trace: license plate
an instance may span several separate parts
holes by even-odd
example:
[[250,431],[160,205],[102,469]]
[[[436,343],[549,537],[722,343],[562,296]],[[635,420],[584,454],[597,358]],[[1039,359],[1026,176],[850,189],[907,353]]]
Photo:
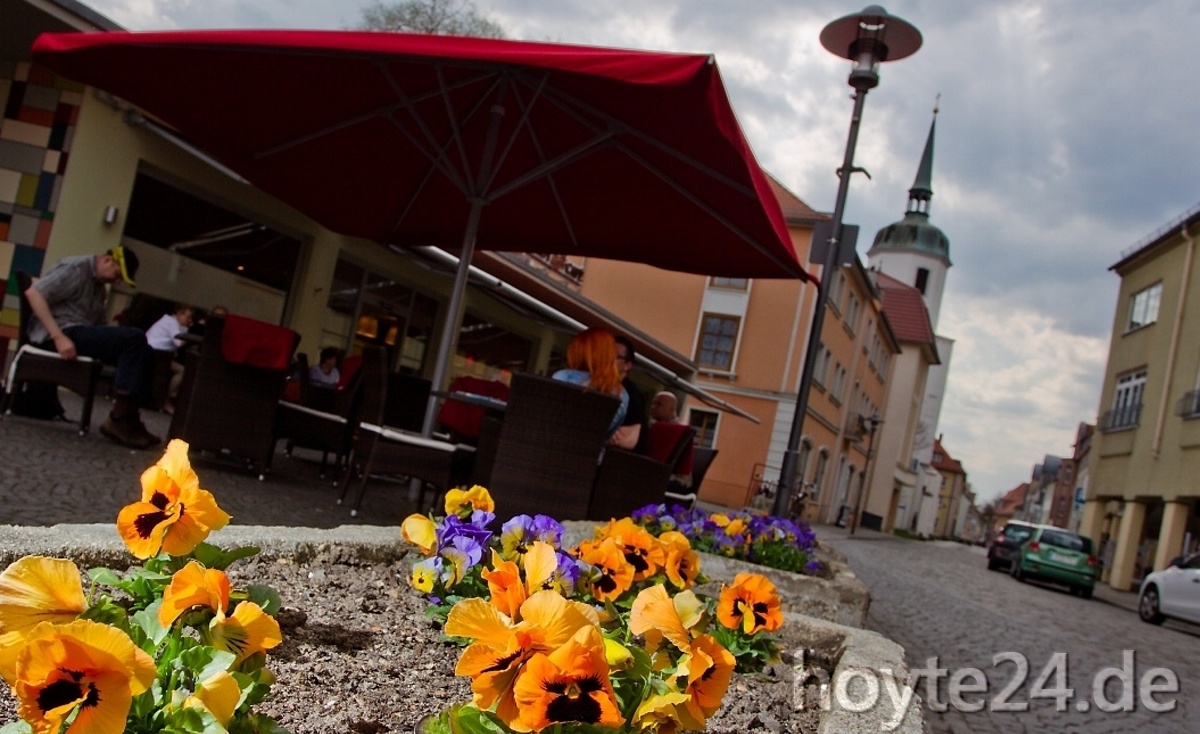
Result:
[[1073,565],[1077,563],[1078,559],[1074,556],[1066,555],[1054,552],[1050,552],[1048,555],[1050,560],[1055,562]]

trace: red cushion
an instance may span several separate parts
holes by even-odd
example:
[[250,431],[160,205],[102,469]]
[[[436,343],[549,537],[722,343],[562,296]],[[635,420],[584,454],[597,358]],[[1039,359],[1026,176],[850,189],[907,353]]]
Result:
[[[652,423],[648,432],[645,447],[645,454],[659,462],[666,462],[671,452],[675,448],[684,432],[690,427],[686,424],[673,422],[660,422]],[[694,445],[689,445],[684,449],[671,473],[678,475],[687,475],[692,473],[694,452]]]
[[[482,420],[486,412],[485,408],[449,399],[444,402],[438,415],[438,421],[445,427],[466,438],[478,438]],[[465,392],[504,400],[508,399],[509,389],[503,382],[470,376],[460,376],[453,380],[450,387],[450,392]]]
[[339,380],[336,389],[343,390],[347,387],[354,376],[362,365],[363,359],[361,355],[353,355],[345,358],[339,372]]
[[288,369],[292,355],[298,340],[298,334],[293,330],[273,324],[235,315],[225,317],[221,346],[224,359],[230,362],[268,369],[284,371]]

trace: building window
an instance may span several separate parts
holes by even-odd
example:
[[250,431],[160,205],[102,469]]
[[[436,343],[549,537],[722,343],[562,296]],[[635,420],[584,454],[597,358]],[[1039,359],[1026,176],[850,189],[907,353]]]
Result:
[[749,279],[745,278],[719,277],[714,276],[710,278],[709,284],[711,287],[731,289],[744,291],[748,289]]
[[834,369],[833,383],[831,388],[830,395],[833,399],[840,403],[842,399],[845,388],[847,373],[846,369],[838,362]]
[[828,366],[831,355],[831,351],[822,345],[818,345],[817,354],[813,370],[812,380],[817,384],[823,386],[826,384]]
[[829,456],[827,449],[822,448],[818,453],[811,483],[811,497],[814,501],[820,496]]
[[1104,427],[1111,430],[1136,427],[1139,422],[1147,373],[1144,369],[1118,377],[1112,408],[1104,418],[1103,423]]
[[856,323],[859,313],[860,302],[858,298],[854,293],[850,293],[848,297],[846,312],[843,320],[843,324],[852,335],[856,330]]
[[926,290],[928,286],[928,280],[930,272],[927,268],[918,268],[916,274],[914,286],[922,295],[926,295]]
[[696,429],[695,445],[704,448],[713,448],[719,415],[713,411],[691,409],[689,413],[689,424]]
[[725,371],[732,371],[734,353],[740,321],[740,317],[734,316],[705,313],[703,317],[703,327],[696,355],[696,361],[701,367]]
[[842,308],[841,299],[846,287],[846,278],[845,273],[839,270],[837,278],[831,283],[827,304],[833,307],[836,311],[841,312]]
[[1127,331],[1131,331],[1156,322],[1161,298],[1162,283],[1160,282],[1134,294],[1131,299]]

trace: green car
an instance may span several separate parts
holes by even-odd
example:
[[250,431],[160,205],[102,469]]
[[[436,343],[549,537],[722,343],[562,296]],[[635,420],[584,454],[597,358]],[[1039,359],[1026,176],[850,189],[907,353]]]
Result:
[[1020,581],[1037,580],[1068,586],[1073,594],[1078,594],[1087,599],[1092,597],[1095,581],[1099,571],[1099,559],[1095,556],[1091,539],[1062,528],[1038,525],[1021,546],[1012,566],[1011,575]]

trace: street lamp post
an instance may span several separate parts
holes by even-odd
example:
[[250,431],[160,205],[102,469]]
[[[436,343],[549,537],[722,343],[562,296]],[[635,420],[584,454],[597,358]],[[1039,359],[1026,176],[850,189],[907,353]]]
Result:
[[861,424],[868,432],[868,439],[866,457],[860,479],[859,487],[850,521],[849,534],[853,535],[857,527],[861,513],[864,500],[864,492],[869,499],[869,491],[867,483],[872,458],[874,451],[874,438],[877,428],[883,423],[883,419],[875,412],[868,419],[860,416]]
[[878,67],[880,63],[908,57],[921,46],[921,33],[912,25],[874,4],[862,11],[831,22],[820,33],[820,42],[828,51],[854,62],[847,82],[855,89],[853,110],[843,164],[838,170],[839,184],[832,216],[829,239],[825,246],[806,352],[797,393],[797,399],[773,510],[776,517],[788,516],[792,491],[796,481],[798,454],[813,376],[813,372],[821,342],[821,332],[830,282],[838,263],[843,226],[842,222],[851,174],[856,171],[853,161],[863,106],[867,92],[879,84]]

